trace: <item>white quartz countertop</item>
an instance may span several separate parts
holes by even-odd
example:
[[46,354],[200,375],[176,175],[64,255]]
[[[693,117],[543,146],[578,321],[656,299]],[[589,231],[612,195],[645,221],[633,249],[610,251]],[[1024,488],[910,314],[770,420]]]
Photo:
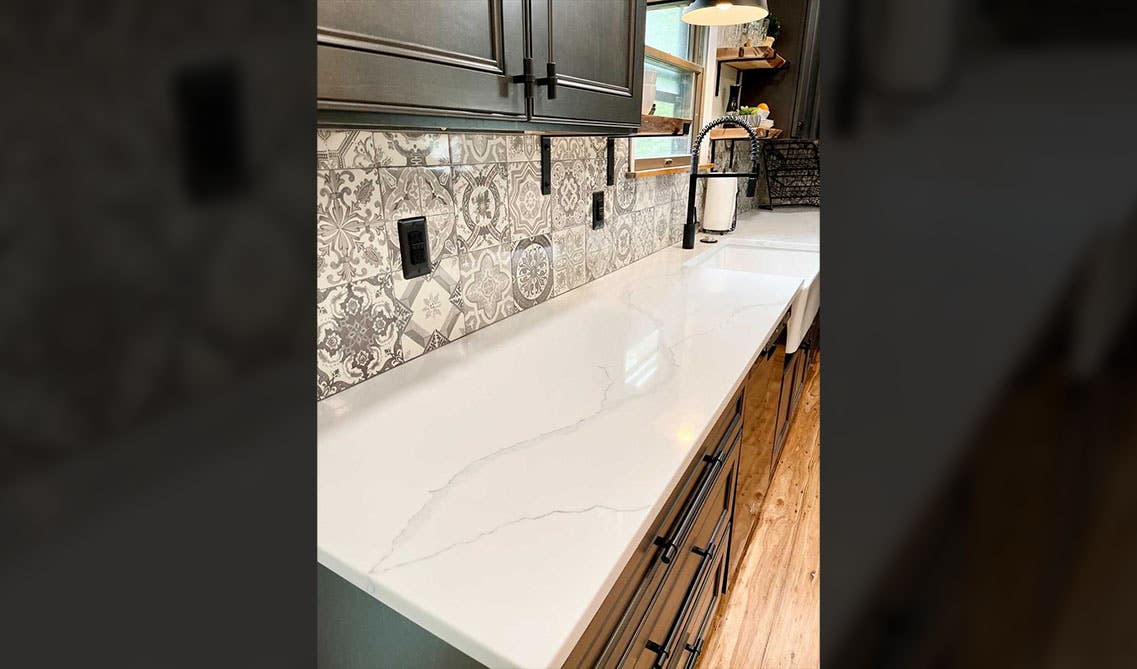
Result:
[[[693,251],[671,247],[318,403],[317,538],[319,562],[440,638],[488,666],[559,667],[574,646],[734,390],[785,313],[800,283],[796,278],[687,267],[682,263],[715,247],[698,243]],[[736,237],[758,239],[790,234],[811,217],[815,241],[819,211],[763,212],[742,216]]]
[[756,209],[740,213],[738,217],[739,228],[735,233],[745,238],[764,241],[774,245],[805,250],[820,250],[820,217],[818,208],[806,207],[780,208],[774,212]]

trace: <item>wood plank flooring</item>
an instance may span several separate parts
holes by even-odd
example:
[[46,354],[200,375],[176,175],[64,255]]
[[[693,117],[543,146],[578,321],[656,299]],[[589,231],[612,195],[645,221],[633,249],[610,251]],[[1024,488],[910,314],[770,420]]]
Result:
[[819,665],[819,602],[820,586],[819,553],[820,518],[819,479],[820,436],[819,431],[820,397],[819,366],[816,362],[809,371],[808,379],[784,445],[780,461],[764,501],[758,525],[733,585],[720,611],[700,664],[700,669],[816,669]]

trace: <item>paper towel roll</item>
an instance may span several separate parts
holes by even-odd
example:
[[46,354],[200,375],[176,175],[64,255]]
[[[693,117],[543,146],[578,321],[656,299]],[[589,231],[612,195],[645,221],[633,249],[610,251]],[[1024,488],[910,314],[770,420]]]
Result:
[[705,196],[704,213],[702,228],[709,231],[727,231],[731,229],[734,215],[737,192],[737,183],[735,179],[729,178],[713,178],[708,180]]

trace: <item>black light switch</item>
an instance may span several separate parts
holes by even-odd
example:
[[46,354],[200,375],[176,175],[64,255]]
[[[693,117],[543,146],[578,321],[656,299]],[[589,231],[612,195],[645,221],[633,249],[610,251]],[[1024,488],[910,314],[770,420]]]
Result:
[[410,279],[430,273],[430,257],[429,242],[425,217],[419,216],[399,220],[397,223],[399,242],[404,278]]
[[592,203],[592,229],[601,229],[604,225],[604,190],[593,192]]

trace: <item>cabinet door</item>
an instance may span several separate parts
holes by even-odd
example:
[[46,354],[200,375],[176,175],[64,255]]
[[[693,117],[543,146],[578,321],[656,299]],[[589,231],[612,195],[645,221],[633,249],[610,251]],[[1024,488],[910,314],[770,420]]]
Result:
[[525,27],[521,0],[390,0],[381,2],[354,0],[318,0],[317,5],[318,104],[319,108],[477,117],[523,119],[526,113],[526,100],[522,84],[510,82],[511,76],[522,73]]
[[783,340],[778,342],[774,357],[782,361],[778,366],[780,373],[780,385],[774,446],[771,462],[771,478],[776,467],[788,428],[788,422],[792,408],[791,401],[793,390],[793,359],[785,356],[785,342]]
[[555,63],[557,76],[556,99],[548,99],[548,86],[535,87],[532,116],[536,120],[554,120],[562,122],[602,122],[606,124],[639,127],[644,59],[645,0],[532,0],[531,29],[535,77],[545,77],[547,63]]
[[769,355],[761,355],[749,374],[746,386],[744,427],[739,469],[729,564],[732,574],[737,571],[758,521],[761,508],[770,482],[781,385],[781,358],[774,359],[772,346]]

